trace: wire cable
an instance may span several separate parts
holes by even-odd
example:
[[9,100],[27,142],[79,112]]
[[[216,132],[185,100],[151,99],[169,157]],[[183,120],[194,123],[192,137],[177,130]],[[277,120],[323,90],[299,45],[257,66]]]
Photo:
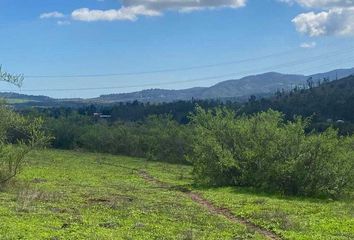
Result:
[[[163,73],[178,72],[196,70],[200,69],[204,69],[231,65],[251,62],[289,54],[295,50],[291,50],[278,53],[266,55],[259,57],[249,58],[238,60],[224,62],[213,64],[199,65],[187,67],[176,68],[172,68],[160,69],[148,71],[125,72],[117,73],[111,73],[89,74],[79,74],[57,75],[25,75],[25,77],[29,79],[38,78],[87,78],[106,77],[129,76],[134,76],[152,74]],[[352,47],[348,49],[343,49],[335,51],[333,53],[345,51],[354,50],[354,48]]]
[[[191,79],[165,82],[130,85],[113,86],[97,87],[70,88],[59,88],[37,89],[21,89],[21,91],[26,92],[51,92],[74,91],[81,91],[102,90],[122,89],[133,88],[156,87],[158,86],[169,85],[183,83],[200,82],[210,80],[214,80],[229,77],[231,77],[248,74],[253,74],[257,72],[271,71],[275,69],[278,69],[290,67],[299,66],[313,62],[315,62],[323,59],[316,57],[305,59],[301,59],[281,64],[268,67],[261,69],[255,69],[218,75],[204,77]],[[349,61],[354,60],[354,57],[351,52],[348,51],[341,54],[349,54],[351,55],[345,60]],[[327,54],[320,57],[329,57],[326,59],[330,59],[331,54]],[[326,65],[332,64],[334,63],[326,63]]]

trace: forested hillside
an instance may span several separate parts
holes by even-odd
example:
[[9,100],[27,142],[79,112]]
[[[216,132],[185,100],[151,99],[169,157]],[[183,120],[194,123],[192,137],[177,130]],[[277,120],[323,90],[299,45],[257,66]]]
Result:
[[265,110],[271,108],[283,112],[289,119],[295,115],[300,115],[306,117],[312,117],[313,122],[330,124],[333,123],[345,124],[354,123],[354,116],[353,112],[354,104],[354,76],[350,76],[336,81],[318,83],[312,82],[309,78],[307,89],[296,88],[290,92],[279,92],[272,98],[256,100],[253,98],[247,103],[243,109],[243,112],[248,113],[252,113]]
[[296,87],[291,92],[283,91],[279,91],[271,97],[265,98],[250,97],[247,103],[240,103],[232,101],[210,100],[176,101],[177,102],[155,104],[138,102],[138,101],[108,105],[93,104],[77,108],[46,108],[34,110],[24,110],[24,112],[33,111],[39,111],[43,116],[57,118],[70,116],[74,113],[91,118],[96,113],[101,113],[112,116],[108,120],[109,122],[122,121],[134,122],[143,121],[151,115],[164,115],[169,114],[177,123],[185,124],[189,122],[189,114],[194,112],[196,105],[200,106],[206,109],[211,109],[217,107],[224,107],[234,110],[239,114],[251,114],[270,109],[277,110],[285,114],[286,119],[292,119],[296,115],[300,115],[304,117],[311,117],[312,126],[321,131],[333,125],[339,128],[345,134],[354,132],[354,115],[352,111],[354,104],[354,76],[353,76],[330,82],[326,80],[318,82],[309,79],[307,86]]
[[91,105],[89,104],[111,106],[115,104],[140,102],[153,104],[172,103],[179,101],[219,100],[223,102],[229,101],[240,102],[246,102],[251,95],[253,95],[259,98],[272,96],[276,91],[283,90],[288,91],[295,86],[302,86],[306,85],[306,80],[311,79],[316,83],[325,79],[332,81],[349,76],[354,73],[354,68],[350,69],[339,69],[323,73],[319,73],[307,76],[294,74],[284,74],[273,72],[247,76],[240,79],[234,79],[223,81],[209,87],[197,87],[186,89],[177,90],[163,89],[148,89],[140,91],[128,93],[122,93],[103,95],[93,98],[70,98],[58,99],[42,96],[36,96],[13,93],[0,93],[0,97],[7,99],[8,103],[12,104],[18,108],[37,107],[65,107],[78,108]]
[[275,72],[271,72],[247,76],[239,79],[233,79],[221,82],[209,87],[184,89],[182,90],[175,90],[153,89],[130,93],[103,95],[96,99],[100,101],[119,102],[124,102],[137,100],[143,102],[150,102],[154,103],[159,102],[171,102],[179,100],[184,100],[186,101],[194,99],[228,99],[233,98],[236,100],[242,100],[246,99],[251,95],[262,96],[272,94],[278,90],[285,89],[287,90],[292,88],[293,86],[306,84],[307,79],[311,78],[315,81],[321,80],[325,78],[331,81],[348,76],[354,73],[354,68],[349,69],[339,69],[323,73],[319,73],[307,76],[294,74],[284,74]]

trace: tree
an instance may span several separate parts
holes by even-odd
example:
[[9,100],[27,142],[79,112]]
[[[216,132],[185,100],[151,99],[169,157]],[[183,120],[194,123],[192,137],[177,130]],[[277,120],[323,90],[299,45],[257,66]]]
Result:
[[[4,102],[0,102],[0,184],[3,185],[16,176],[20,171],[24,164],[26,155],[36,148],[42,146],[48,142],[50,138],[46,137],[42,130],[41,131],[43,121],[40,118],[30,119],[23,117],[6,106]],[[24,78],[23,75],[13,75],[3,71],[0,65],[0,81],[7,82],[16,86],[21,87]]]
[[0,81],[7,82],[19,87],[21,87],[24,80],[24,76],[23,74],[19,74],[15,75],[16,74],[11,74],[5,71],[3,71],[2,66],[1,64],[0,66]]
[[314,82],[312,77],[311,77],[307,79],[307,85],[309,89],[310,89],[314,88]]

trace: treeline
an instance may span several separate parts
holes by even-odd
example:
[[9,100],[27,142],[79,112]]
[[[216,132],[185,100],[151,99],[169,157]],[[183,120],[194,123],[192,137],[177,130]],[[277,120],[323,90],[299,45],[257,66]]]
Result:
[[[248,102],[242,103],[238,103],[233,101],[209,100],[178,101],[176,102],[155,104],[135,102],[121,103],[114,105],[97,105],[83,106],[79,108],[48,108],[36,109],[41,116],[57,118],[65,116],[66,117],[76,112],[83,116],[92,117],[94,113],[100,113],[111,116],[110,122],[122,121],[127,122],[134,122],[143,121],[151,115],[170,115],[172,119],[181,124],[189,124],[189,114],[194,112],[196,104],[206,109],[211,109],[217,107],[225,107],[234,110],[241,114],[252,114],[270,109],[276,110],[285,114],[285,118],[289,120],[298,115],[306,117],[311,117],[312,120],[309,129],[315,129],[320,132],[324,131],[329,127],[334,126],[339,129],[339,134],[346,135],[354,133],[354,115],[352,110],[354,106],[354,75],[343,79],[331,82],[325,80],[315,83],[308,79],[308,86],[296,87],[290,91],[278,91],[274,97],[264,98],[257,99],[255,96],[251,96]],[[27,115],[30,110],[26,109],[22,111]]]
[[312,117],[312,127],[320,131],[322,131],[334,124],[340,131],[340,133],[344,135],[354,133],[354,116],[353,112],[354,104],[354,75],[343,79],[330,82],[325,79],[321,82],[314,83],[310,78],[308,81],[308,86],[305,88],[296,87],[290,92],[283,91],[285,92],[278,91],[274,97],[256,100],[255,98],[251,98],[249,102],[243,106],[242,111],[247,114],[251,114],[269,109],[274,109],[283,112],[287,119],[291,119],[295,115],[300,115],[306,117]]
[[82,116],[92,117],[96,113],[100,113],[111,116],[109,122],[123,121],[126,122],[134,122],[143,121],[151,115],[170,115],[172,119],[182,124],[188,123],[189,121],[188,115],[194,111],[197,104],[205,109],[211,109],[217,107],[225,107],[233,109],[237,109],[240,108],[241,104],[233,101],[209,100],[193,100],[191,101],[179,101],[168,103],[158,103],[156,104],[144,103],[136,101],[132,102],[120,103],[113,105],[104,105],[94,104],[77,108],[64,107],[48,108],[33,108],[21,109],[21,113],[28,115],[40,115],[44,117],[58,118],[63,117],[68,117],[73,114],[77,113]]
[[187,163],[185,156],[190,149],[192,132],[188,125],[182,125],[172,119],[171,115],[157,116],[149,116],[144,121],[134,122],[125,122],[119,121],[111,122],[103,121],[75,113],[73,113],[66,117],[52,118],[46,118],[45,125],[49,135],[55,136],[52,142],[52,147],[63,149],[85,149],[89,151],[115,154],[146,158],[150,160],[154,160],[175,163]]
[[336,130],[330,128],[321,133],[307,131],[311,120],[298,117],[290,121],[281,113],[273,110],[249,115],[237,114],[232,110],[224,107],[205,110],[198,106],[195,111],[189,115],[190,120],[189,124],[179,124],[171,115],[151,116],[142,121],[132,122],[117,121],[113,122],[99,120],[76,113],[72,113],[66,117],[52,118],[47,118],[44,124],[49,134],[55,136],[53,146],[57,148],[72,149],[84,149],[90,151],[141,157],[151,160],[174,163],[193,164],[194,176],[197,183],[214,186],[234,186],[253,187],[258,189],[292,195],[337,197],[353,189],[354,165],[354,138],[340,136]]

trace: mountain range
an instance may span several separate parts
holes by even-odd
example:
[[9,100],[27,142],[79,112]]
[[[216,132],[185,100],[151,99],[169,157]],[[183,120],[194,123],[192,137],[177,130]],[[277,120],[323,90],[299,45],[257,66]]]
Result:
[[152,89],[137,92],[103,95],[95,99],[106,102],[127,102],[137,100],[141,102],[169,102],[179,100],[204,99],[228,99],[232,98],[237,99],[245,99],[252,95],[262,96],[272,94],[278,90],[286,89],[287,90],[291,89],[298,85],[306,84],[306,82],[310,77],[314,81],[323,80],[325,77],[331,81],[352,75],[354,72],[354,68],[349,69],[339,69],[328,72],[315,74],[307,76],[303,75],[287,74],[283,74],[274,72],[270,72],[262,74],[249,76],[243,78],[224,81],[210,87],[199,87],[180,90]]
[[35,96],[13,93],[0,93],[0,98],[6,98],[8,102],[16,105],[35,106],[50,106],[54,105],[74,106],[82,104],[110,104],[120,102],[130,102],[134,101],[155,103],[164,102],[171,102],[180,100],[203,99],[230,99],[242,101],[247,99],[252,95],[261,96],[265,96],[273,94],[278,90],[289,90],[297,86],[306,84],[307,80],[311,78],[315,82],[326,78],[331,81],[349,76],[354,74],[354,68],[348,69],[338,69],[328,72],[309,75],[284,74],[275,72],[271,72],[255,75],[247,76],[240,79],[235,79],[224,81],[210,87],[200,87],[178,90],[156,89],[151,89],[128,93],[111,94],[89,99],[55,99],[44,96]]

